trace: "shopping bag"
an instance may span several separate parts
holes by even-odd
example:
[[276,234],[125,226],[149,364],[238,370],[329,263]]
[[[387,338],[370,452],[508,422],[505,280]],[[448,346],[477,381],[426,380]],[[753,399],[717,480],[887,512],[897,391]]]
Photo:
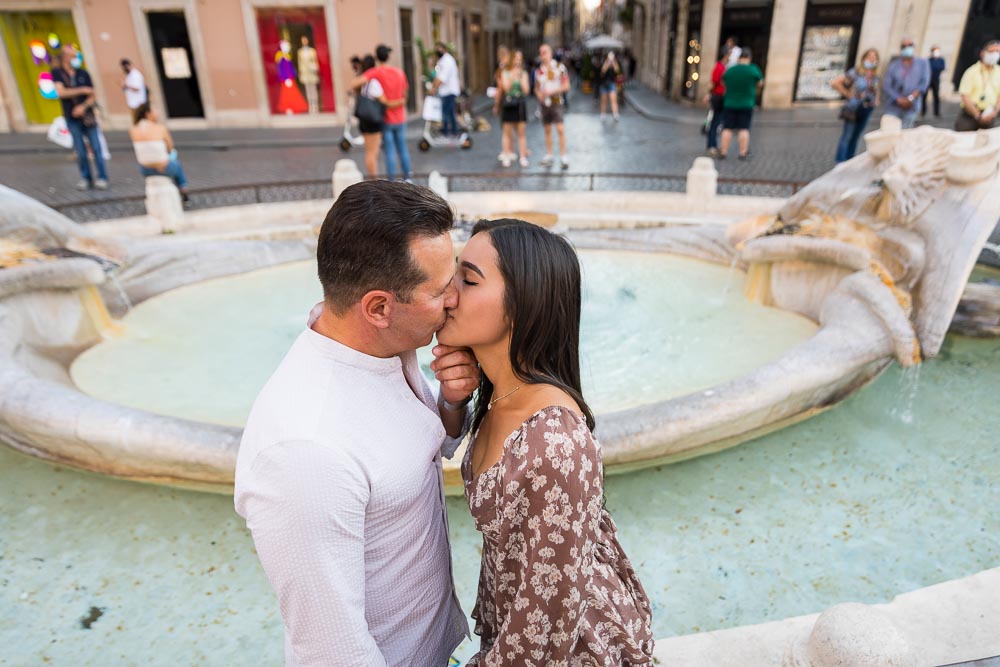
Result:
[[73,139],[67,128],[65,117],[60,115],[53,120],[46,135],[48,140],[63,148],[69,149],[73,149]]
[[427,121],[436,122],[441,122],[442,118],[442,106],[441,99],[438,97],[428,95],[424,100],[422,110],[422,118]]
[[104,161],[111,161],[111,156],[106,139],[103,133],[103,131],[98,128],[98,135],[100,148],[102,157]]

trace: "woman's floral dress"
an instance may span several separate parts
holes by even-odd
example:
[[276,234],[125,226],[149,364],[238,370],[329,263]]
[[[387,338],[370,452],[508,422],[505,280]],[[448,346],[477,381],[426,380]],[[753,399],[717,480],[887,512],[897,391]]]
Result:
[[471,445],[462,463],[465,494],[478,529],[483,533],[483,552],[478,594],[473,614],[482,649],[467,665],[484,667],[531,666],[652,665],[651,609],[646,595],[617,539],[616,528],[603,503],[603,474],[600,446],[581,417],[572,410],[550,406],[535,413],[505,440],[501,461],[474,478],[471,472]]

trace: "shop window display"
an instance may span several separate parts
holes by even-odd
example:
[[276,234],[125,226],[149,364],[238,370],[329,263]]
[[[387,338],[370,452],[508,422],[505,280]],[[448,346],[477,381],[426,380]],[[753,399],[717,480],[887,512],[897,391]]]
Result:
[[294,115],[307,113],[334,112],[335,105],[324,11],[320,8],[257,9],[257,22],[271,113],[278,115]]
[[[78,38],[71,14],[67,12],[0,12],[0,24],[3,34],[3,42],[9,58],[27,121],[32,124],[49,124],[62,113],[50,72],[63,43],[78,44]],[[81,55],[73,62],[76,67],[84,67]]]

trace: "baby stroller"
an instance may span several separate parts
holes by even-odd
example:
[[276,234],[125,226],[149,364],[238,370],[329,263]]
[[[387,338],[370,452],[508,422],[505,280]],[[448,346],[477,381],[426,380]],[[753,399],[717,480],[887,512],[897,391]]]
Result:
[[340,147],[343,152],[348,152],[352,146],[364,146],[364,138],[360,130],[358,118],[354,114],[355,102],[356,98],[354,94],[348,96],[348,119],[343,128],[343,136],[340,142]]

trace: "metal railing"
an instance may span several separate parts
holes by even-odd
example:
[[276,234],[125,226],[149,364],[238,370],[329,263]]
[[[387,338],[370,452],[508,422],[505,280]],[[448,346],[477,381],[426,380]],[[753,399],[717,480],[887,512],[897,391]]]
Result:
[[[686,175],[639,173],[579,173],[555,171],[534,173],[508,172],[447,174],[449,191],[455,192],[520,191],[604,191],[685,192]],[[332,198],[332,182],[327,178],[260,183],[252,183],[190,189],[188,210],[194,210],[232,206],[325,199]],[[52,205],[56,209],[77,223],[134,216],[145,215],[144,195],[102,198]],[[790,197],[804,186],[806,182],[755,179],[718,178],[718,193],[724,195]],[[427,185],[428,174],[417,174],[413,180],[419,184]]]

